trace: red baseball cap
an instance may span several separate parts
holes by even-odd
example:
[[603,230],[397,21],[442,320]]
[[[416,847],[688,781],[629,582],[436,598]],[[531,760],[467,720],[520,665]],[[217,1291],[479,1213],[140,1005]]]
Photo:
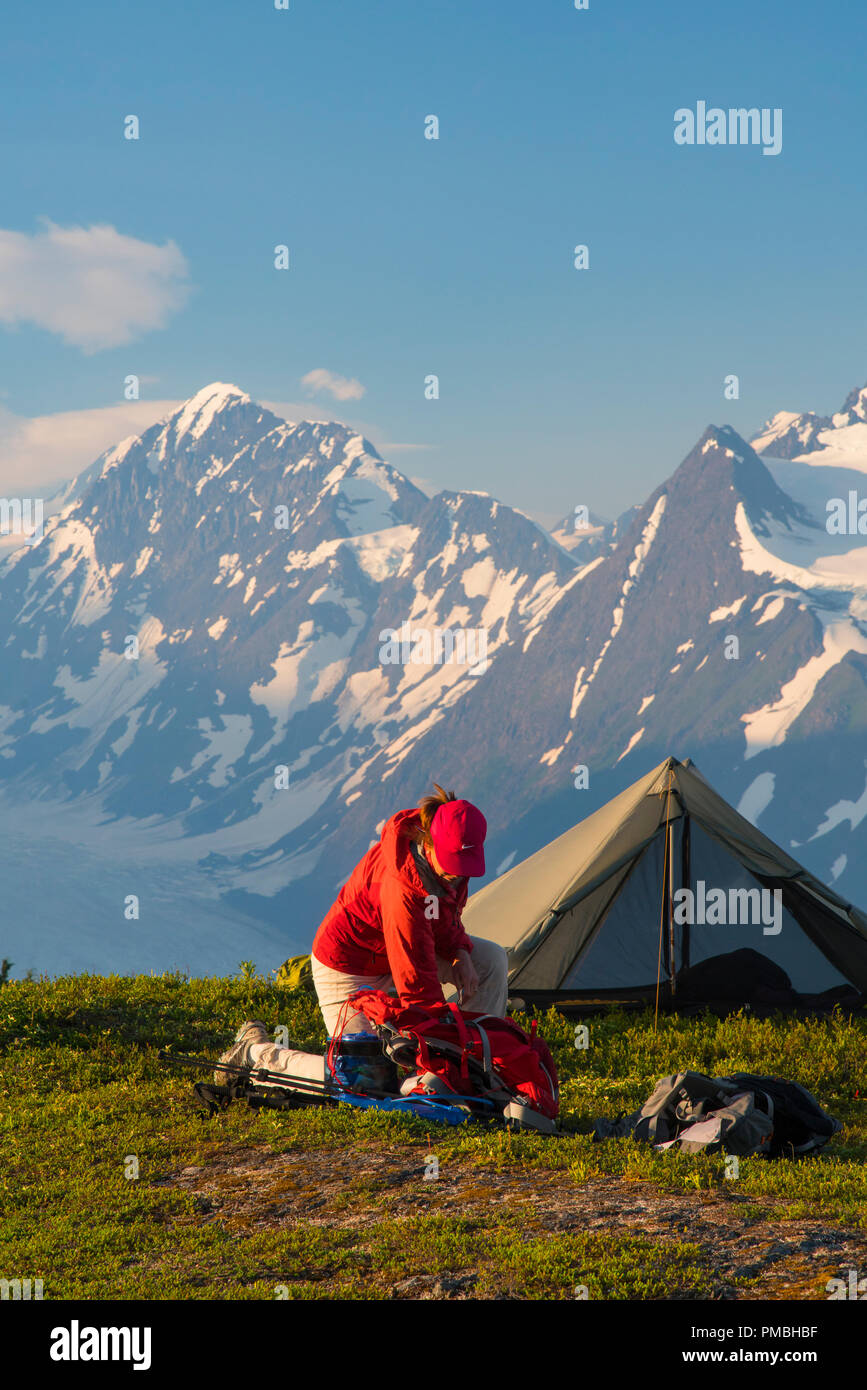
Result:
[[437,810],[431,823],[431,835],[437,859],[446,873],[464,877],[484,876],[485,871],[484,842],[487,829],[486,819],[478,808],[467,800],[460,799],[443,803]]

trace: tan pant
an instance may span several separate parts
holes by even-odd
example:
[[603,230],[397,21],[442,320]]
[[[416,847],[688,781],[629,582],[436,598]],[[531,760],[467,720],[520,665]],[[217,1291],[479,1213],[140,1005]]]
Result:
[[[505,950],[497,944],[482,938],[470,937],[473,947],[471,959],[480,982],[473,997],[463,996],[462,1007],[472,1012],[487,1013],[501,1017],[505,1017],[508,988],[508,964]],[[334,970],[321,962],[313,955],[311,959],[313,979],[322,1013],[329,1036],[333,1036],[340,1023],[341,1010],[346,1001],[357,989],[374,989],[396,994],[394,982],[390,973],[377,976],[354,975]],[[360,1013],[348,1011],[343,1020],[343,1033],[374,1032],[370,1022]],[[452,963],[437,957],[438,977],[441,983],[452,986],[443,996],[456,998]]]
[[250,1046],[250,1060],[253,1065],[276,1073],[285,1073],[288,1077],[303,1078],[323,1084],[328,1077],[325,1055],[309,1054],[274,1043],[255,1043]]

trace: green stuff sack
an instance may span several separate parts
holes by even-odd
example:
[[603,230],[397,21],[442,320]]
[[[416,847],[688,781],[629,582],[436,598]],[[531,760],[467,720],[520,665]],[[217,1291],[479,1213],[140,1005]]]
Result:
[[286,989],[305,989],[309,991],[314,991],[311,960],[308,954],[287,959],[275,974],[275,984]]

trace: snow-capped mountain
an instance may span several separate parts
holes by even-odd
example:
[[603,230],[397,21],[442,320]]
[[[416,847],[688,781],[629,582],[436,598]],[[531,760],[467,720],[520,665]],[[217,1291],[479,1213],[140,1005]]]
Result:
[[635,505],[629,508],[612,522],[590,510],[585,513],[583,508],[579,508],[560,519],[551,532],[552,537],[565,549],[571,553],[576,562],[582,565],[601,554],[605,554],[612,550],[625,532],[630,527],[639,507]]
[[574,512],[566,515],[551,530],[552,537],[565,549],[573,553],[583,562],[597,554],[610,548],[615,525],[588,509],[576,508]]
[[[487,809],[492,831],[491,864],[506,865],[583,817],[669,752],[693,758],[719,789],[775,839],[857,902],[867,900],[864,850],[867,810],[867,552],[850,536],[846,554],[836,554],[823,525],[779,486],[756,453],[732,429],[710,428],[667,482],[652,493],[614,549],[575,570],[538,630],[503,654],[494,681],[481,682],[461,708],[446,712],[417,748],[417,761],[432,767],[448,766],[449,749],[463,749],[464,783]],[[395,789],[384,782],[377,805],[382,811]],[[590,788],[584,788],[580,767],[589,769]],[[338,834],[351,833],[345,817]]]
[[779,412],[769,419],[751,442],[757,454],[775,459],[806,460],[815,465],[867,471],[867,386],[852,390],[840,410],[828,418],[810,412],[801,413]]
[[[856,901],[867,901],[867,699],[867,552],[854,536],[829,538],[819,497],[798,482],[801,470],[833,480],[835,470],[790,458],[766,462],[733,429],[710,427],[665,484],[587,547],[569,551],[523,514],[481,493],[423,494],[358,435],[340,425],[283,422],[235,387],[215,382],[162,422],[104,454],[34,545],[15,550],[0,566],[0,609],[5,637],[0,704],[0,811],[7,850],[7,922],[0,948],[19,968],[161,968],[179,963],[202,974],[235,966],[245,954],[267,967],[306,945],[335,892],[388,813],[414,802],[436,779],[481,802],[489,819],[493,873],[585,815],[667,753],[692,757],[718,787],[771,835]],[[856,419],[827,427],[839,433],[859,426],[865,392],[846,402]],[[589,769],[589,788],[575,789],[576,766]]]
[[[93,840],[118,844],[118,826],[135,821],[155,860],[203,862],[220,891],[269,896],[320,864],[324,828],[365,792],[367,769],[386,753],[389,768],[401,765],[422,733],[496,668],[501,652],[536,629],[574,567],[568,556],[530,519],[482,494],[442,493],[430,500],[345,426],[282,422],[235,387],[215,382],[166,420],[103,455],[88,488],[48,524],[41,543],[15,550],[0,571],[0,612],[6,634],[0,712],[0,769],[13,825],[34,805],[65,803],[69,813],[51,823],[58,829],[91,818]],[[340,860],[324,860],[329,893],[347,866]],[[299,941],[309,936],[309,922],[294,928]]]
[[[860,570],[857,535],[853,537],[849,525],[850,495],[855,494],[856,502],[867,494],[867,387],[851,391],[840,411],[828,418],[808,414],[797,415],[781,412],[768,421],[752,444],[778,484],[804,508],[825,534],[823,541],[826,555],[852,553],[847,564]],[[834,524],[831,514],[843,512],[844,502],[846,514],[846,527]],[[867,540],[867,521],[866,517],[863,523]]]

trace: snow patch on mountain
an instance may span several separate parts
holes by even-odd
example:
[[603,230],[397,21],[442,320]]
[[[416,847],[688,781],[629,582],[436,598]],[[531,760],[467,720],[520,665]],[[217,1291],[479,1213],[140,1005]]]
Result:
[[[825,818],[810,838],[814,840],[825,835],[835,829],[845,821],[849,822],[850,830],[854,830],[867,816],[867,783],[865,789],[857,801],[842,799],[829,808],[825,813]],[[867,768],[867,760],[864,767]]]
[[[521,651],[526,652],[534,638],[556,605],[560,603],[573,588],[580,583],[605,560],[605,556],[601,555],[579,569],[565,582],[558,582],[552,570],[553,579],[546,592],[535,607],[528,605],[527,611],[531,613],[531,617]],[[539,580],[536,586],[537,591],[543,581]]]
[[761,815],[772,802],[776,778],[773,772],[767,771],[760,774],[752,781],[743,794],[737,806],[738,813],[755,825]]
[[253,734],[252,718],[246,714],[225,714],[220,716],[222,728],[216,727],[210,718],[201,718],[197,721],[198,727],[207,741],[207,747],[195,755],[189,767],[193,771],[212,761],[214,765],[208,775],[208,783],[214,787],[223,787],[227,785],[236,765],[244,755]]
[[[290,717],[334,690],[345,669],[345,664],[363,621],[363,614],[358,603],[347,603],[345,611],[350,620],[347,630],[342,634],[318,630],[314,618],[301,623],[294,640],[282,642],[276,655],[269,664],[273,673],[270,679],[254,683],[249,690],[250,699],[266,709],[274,724],[274,741],[284,732]],[[332,591],[335,598],[344,598],[339,592],[323,589],[319,597],[324,600]]]
[[540,765],[552,766],[558,760],[566,745],[564,743],[555,748],[549,749],[540,756],[539,761]]
[[53,524],[38,547],[39,558],[44,560],[43,565],[33,567],[27,588],[43,573],[50,571],[52,583],[49,597],[53,597],[67,582],[78,583],[78,594],[71,621],[82,626],[90,626],[109,611],[113,598],[113,589],[109,576],[96,557],[93,531],[89,526],[77,518],[68,517]]
[[711,611],[708,616],[708,623],[715,623],[736,615],[746,600],[747,595],[743,595],[728,606],[721,606]]
[[830,874],[832,882],[835,882],[846,869],[848,862],[848,857],[845,853],[840,855],[836,858],[831,866]]
[[814,612],[823,624],[823,644],[821,652],[804,663],[790,680],[782,685],[779,699],[740,717],[745,726],[746,751],[744,756],[747,760],[768,749],[782,744],[790,727],[811,701],[818,685],[825,675],[851,651],[867,655],[867,637],[848,615],[815,608]]
[[581,667],[576,677],[570,709],[570,720],[574,720],[576,713],[597,675],[605,657],[622,624],[629,595],[639,581],[666,507],[667,495],[663,492],[658,499],[643,529],[641,538],[635,547],[621,590],[620,598],[612,614],[612,627],[608,638],[603,645],[589,674],[584,681],[585,666]]
[[202,389],[187,401],[183,407],[171,417],[174,426],[175,442],[180,441],[186,434],[198,441],[212,424],[217,414],[231,404],[251,404],[251,398],[237,387],[226,383],[214,382]]
[[62,710],[54,715],[41,712],[30,726],[30,733],[44,734],[60,725],[90,730],[91,738],[77,745],[77,754],[84,760],[107,727],[117,719],[127,715],[166,675],[168,667],[155,653],[165,636],[160,620],[150,616],[141,625],[138,632],[139,656],[137,661],[128,660],[123,653],[102,649],[96,668],[89,677],[74,677],[69,665],[60,666],[52,684],[63,693]]
[[419,527],[405,524],[390,526],[382,530],[356,536],[342,543],[355,555],[361,569],[370,579],[379,584],[390,578],[406,573],[411,563],[411,554],[419,538]]
[[756,620],[756,626],[775,620],[783,611],[786,600],[791,598],[800,599],[800,594],[793,590],[776,591],[763,595],[752,605],[751,612],[756,612],[761,608],[761,614]]
[[828,555],[820,538],[803,535],[799,538],[808,548],[803,564],[793,563],[775,552],[785,549],[787,541],[780,528],[774,531],[766,546],[756,536],[747,517],[743,502],[737,502],[735,522],[739,543],[741,562],[744,570],[758,574],[768,574],[778,581],[794,584],[803,589],[837,589],[844,587],[858,590],[867,588],[867,548],[859,547],[844,555]]
[[89,481],[94,469],[99,465],[99,476],[103,477],[123,463],[133,446],[138,443],[138,436],[131,435],[127,437],[103,455],[86,473],[78,475],[68,486],[64,495],[67,502],[80,495],[81,482]]
[[641,727],[636,733],[634,733],[616,761],[619,762],[628,755],[641,739],[645,731],[645,727]]

